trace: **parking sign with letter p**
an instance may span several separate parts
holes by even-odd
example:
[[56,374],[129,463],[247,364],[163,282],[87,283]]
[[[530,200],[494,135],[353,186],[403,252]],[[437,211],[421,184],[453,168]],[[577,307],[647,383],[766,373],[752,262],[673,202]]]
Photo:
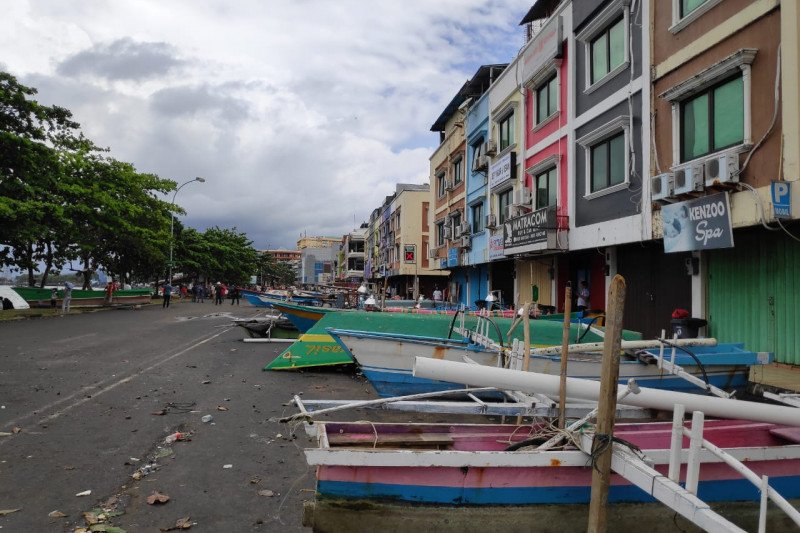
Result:
[[771,186],[771,195],[773,207],[773,214],[776,219],[787,219],[791,218],[791,183],[784,181],[772,181]]

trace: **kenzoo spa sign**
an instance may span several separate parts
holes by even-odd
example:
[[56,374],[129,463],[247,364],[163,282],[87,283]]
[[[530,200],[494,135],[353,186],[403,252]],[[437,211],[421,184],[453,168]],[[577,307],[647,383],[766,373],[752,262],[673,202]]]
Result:
[[550,249],[557,249],[557,236],[556,207],[551,206],[505,221],[503,225],[504,247],[506,255],[510,253],[517,253]]
[[729,198],[727,192],[663,206],[662,210],[664,243],[664,249],[665,253],[734,247],[730,214]]

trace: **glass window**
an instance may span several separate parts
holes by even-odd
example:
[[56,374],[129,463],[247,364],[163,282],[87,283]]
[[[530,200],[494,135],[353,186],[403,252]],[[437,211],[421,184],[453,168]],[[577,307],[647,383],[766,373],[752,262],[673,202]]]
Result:
[[483,203],[479,203],[472,206],[471,205],[472,226],[472,232],[476,233],[484,230],[484,226]]
[[444,173],[441,173],[437,175],[437,188],[438,196],[444,196],[446,192],[446,187],[445,189],[446,182]]
[[471,146],[472,148],[472,169],[475,169],[477,165],[477,161],[483,154],[483,139],[482,139]]
[[512,204],[513,189],[510,189],[498,194],[499,222],[501,224],[508,218],[507,216],[508,206]]
[[741,75],[713,86],[681,104],[681,161],[687,161],[742,143],[744,139],[744,104],[743,79]]
[[454,184],[459,184],[463,179],[463,160],[459,157],[453,164],[453,168]]
[[499,148],[501,151],[512,145],[514,142],[514,113],[512,112],[499,123],[499,136],[500,144]]
[[557,76],[554,74],[550,79],[539,87],[536,91],[536,124],[540,124],[555,113],[558,107],[558,91]]
[[680,19],[686,16],[695,10],[708,0],[680,0]]
[[436,241],[438,246],[442,246],[445,242],[444,235],[444,222],[442,221],[436,223],[437,231],[437,239]]
[[590,148],[591,174],[590,192],[595,192],[624,182],[626,173],[625,164],[625,136],[622,132],[595,145]]
[[591,85],[604,78],[610,72],[621,65],[625,62],[625,41],[624,18],[620,18],[592,40],[590,44],[591,65],[590,74]]
[[540,209],[546,207],[557,205],[557,169],[554,167],[535,176],[536,198],[535,209]]

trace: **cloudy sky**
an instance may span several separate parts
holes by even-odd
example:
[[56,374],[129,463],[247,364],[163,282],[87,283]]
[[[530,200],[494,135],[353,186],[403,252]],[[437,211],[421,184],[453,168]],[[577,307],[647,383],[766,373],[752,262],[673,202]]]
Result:
[[176,199],[187,211],[184,223],[202,230],[209,226],[235,227],[247,233],[257,248],[294,246],[299,234],[340,236],[365,220],[399,182],[426,183],[429,158],[439,139],[429,128],[449,101],[480,64],[510,62],[524,41],[520,22],[533,0],[122,0],[3,0],[0,21],[0,67],[39,90],[38,100],[70,108],[88,137],[139,169],[181,182],[200,175],[208,181],[184,187]]

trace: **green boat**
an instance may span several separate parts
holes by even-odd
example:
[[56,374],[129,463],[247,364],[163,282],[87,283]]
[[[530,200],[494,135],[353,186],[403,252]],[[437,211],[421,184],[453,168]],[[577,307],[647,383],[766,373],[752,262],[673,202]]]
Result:
[[[325,313],[320,320],[274,360],[265,366],[263,370],[285,370],[321,366],[352,364],[353,360],[327,332],[327,328],[405,334],[446,339],[450,333],[454,320],[453,315],[440,314],[390,313],[357,311]],[[530,338],[533,347],[543,347],[561,344],[563,331],[561,322],[548,320],[530,320]],[[522,325],[517,326],[510,340],[505,337],[514,319],[510,318],[496,317],[491,319],[497,328],[491,328],[487,335],[497,342],[502,331],[503,342],[507,345],[515,339],[523,340]],[[474,328],[479,317],[467,315],[464,319],[464,326],[468,329]],[[603,339],[590,331],[583,337],[582,342],[597,342]],[[641,334],[625,330],[622,337],[627,340],[641,339]],[[571,336],[574,340],[584,329],[573,323]],[[454,321],[460,325],[461,317]]]
[[[84,290],[72,289],[71,307],[98,307],[110,305],[138,305],[150,303],[152,295],[152,290],[148,288],[142,289],[114,290],[112,301],[107,303],[105,290]],[[31,308],[40,307],[51,307],[51,288],[23,287],[13,287],[13,290],[23,298]],[[63,300],[63,289],[58,289],[57,294],[57,306],[61,307]]]

